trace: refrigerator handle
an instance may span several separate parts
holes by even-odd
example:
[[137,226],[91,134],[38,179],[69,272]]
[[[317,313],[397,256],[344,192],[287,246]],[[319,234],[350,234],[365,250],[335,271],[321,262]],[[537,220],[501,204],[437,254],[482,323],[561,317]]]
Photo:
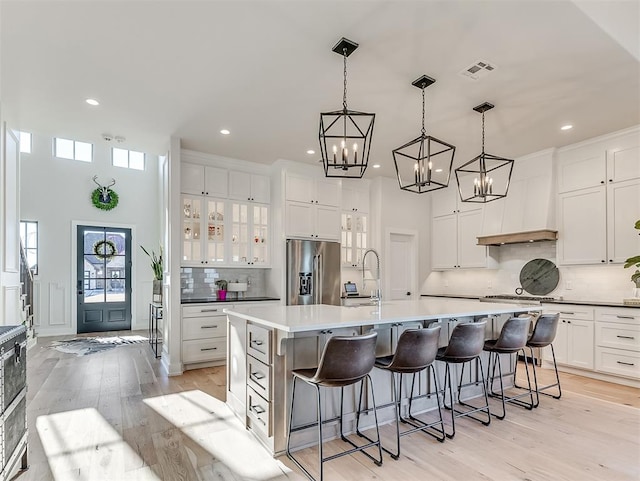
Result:
[[317,257],[317,288],[317,304],[322,304],[323,285],[324,269],[323,261],[323,257],[320,253]]
[[313,258],[313,262],[312,285],[312,290],[313,288],[312,294],[313,304],[317,304],[318,302],[318,256],[314,255]]

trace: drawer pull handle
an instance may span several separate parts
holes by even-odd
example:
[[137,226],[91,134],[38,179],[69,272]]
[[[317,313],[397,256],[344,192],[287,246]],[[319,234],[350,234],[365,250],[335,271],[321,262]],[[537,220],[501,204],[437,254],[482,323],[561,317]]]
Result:
[[254,345],[260,346],[264,343],[263,342],[262,340],[251,340],[251,344],[256,344]]
[[628,339],[632,340],[636,338],[632,336],[626,336],[618,335],[615,337],[622,339]]
[[258,405],[253,405],[255,406],[251,406],[251,410],[255,412],[257,414],[262,414],[266,412],[265,409]]
[[615,316],[620,319],[628,319],[632,320],[635,319],[634,316],[619,315]]
[[210,348],[202,348],[199,350],[203,351],[206,351],[217,350],[217,347],[212,347]]
[[253,372],[252,374],[251,372],[251,377],[257,379],[255,380],[260,380],[265,378],[266,376],[263,374],[259,372]]
[[201,309],[200,312],[216,312],[218,311],[217,307],[216,309]]
[[560,314],[571,315],[575,315],[575,312],[568,312],[560,311]]
[[632,366],[636,365],[634,363],[630,363],[619,361],[617,361],[617,363],[623,365]]
[[219,327],[216,325],[204,325],[206,326],[201,326],[201,329],[209,329],[213,328],[214,329]]

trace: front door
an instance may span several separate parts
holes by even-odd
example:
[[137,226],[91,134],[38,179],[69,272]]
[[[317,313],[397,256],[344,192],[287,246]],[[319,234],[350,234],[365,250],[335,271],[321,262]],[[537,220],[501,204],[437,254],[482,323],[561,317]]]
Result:
[[77,231],[77,333],[125,330],[131,329],[131,229],[88,226],[78,226]]

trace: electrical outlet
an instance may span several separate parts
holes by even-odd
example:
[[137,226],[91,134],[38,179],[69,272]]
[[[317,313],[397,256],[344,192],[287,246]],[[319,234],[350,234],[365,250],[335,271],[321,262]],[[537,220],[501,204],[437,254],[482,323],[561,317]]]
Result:
[[487,287],[488,289],[492,289],[492,281],[490,278],[487,283]]
[[571,280],[566,280],[565,283],[565,289],[568,290],[572,290],[573,288],[573,284]]
[[444,287],[448,287],[449,285],[448,281],[449,280],[445,279],[443,285],[444,283]]

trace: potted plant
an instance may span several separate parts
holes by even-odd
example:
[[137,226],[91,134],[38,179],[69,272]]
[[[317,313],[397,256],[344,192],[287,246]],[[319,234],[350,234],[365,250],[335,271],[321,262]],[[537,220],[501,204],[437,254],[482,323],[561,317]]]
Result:
[[141,245],[140,247],[151,260],[151,265],[153,272],[154,276],[153,285],[153,302],[162,302],[162,291],[163,269],[162,247],[160,246],[159,256],[153,251],[150,252]]
[[[635,286],[634,293],[634,297],[638,297],[638,291],[640,288],[640,270],[637,268],[640,268],[640,255],[636,255],[627,259],[626,260],[624,267],[627,268],[634,266],[636,267],[636,271],[631,275],[631,279]],[[640,219],[635,224],[635,229],[640,230]]]
[[217,299],[221,301],[227,300],[226,299],[227,289],[227,285],[228,285],[227,281],[223,279],[219,279],[215,283],[218,288],[217,295]]

